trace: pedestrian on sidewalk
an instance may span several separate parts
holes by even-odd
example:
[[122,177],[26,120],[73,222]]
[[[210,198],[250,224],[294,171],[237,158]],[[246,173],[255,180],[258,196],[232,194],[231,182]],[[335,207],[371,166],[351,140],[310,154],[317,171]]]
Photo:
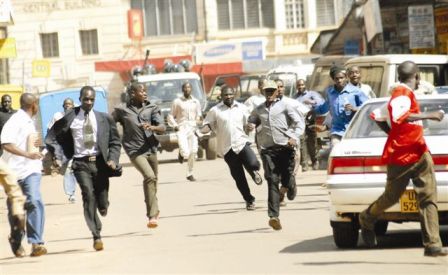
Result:
[[128,94],[129,102],[125,105],[120,107],[116,107],[112,115],[115,121],[121,124],[123,128],[122,144],[125,151],[134,166],[143,176],[143,188],[146,207],[146,214],[149,220],[147,227],[154,228],[158,226],[159,210],[157,194],[158,184],[158,169],[157,148],[159,143],[155,136],[155,133],[161,134],[165,131],[165,127],[162,114],[159,107],[147,100],[147,92],[144,84],[140,83],[133,83],[128,90]]
[[256,183],[261,186],[263,180],[259,174],[260,164],[250,146],[249,138],[245,130],[249,113],[246,106],[234,100],[235,93],[233,88],[228,86],[224,86],[221,91],[222,102],[211,108],[203,122],[203,126],[200,131],[199,135],[208,133],[211,131],[215,132],[217,136],[218,148],[225,161],[229,167],[232,176],[235,181],[237,187],[246,203],[246,209],[250,211],[255,209],[255,197],[251,194],[245,174],[244,167]]
[[[384,193],[364,211],[359,216],[362,238],[368,247],[373,247],[377,245],[374,227],[379,216],[387,209],[399,201],[411,179],[417,196],[424,251],[424,256],[448,256],[448,248],[443,248],[439,233],[439,223],[437,205],[437,186],[434,169],[434,163],[423,136],[423,120],[432,120],[439,121],[443,120],[444,114],[443,110],[421,113],[420,108],[415,96],[414,91],[418,86],[420,78],[417,65],[411,61],[405,61],[399,65],[397,71],[400,84],[393,89],[390,101],[382,108],[375,110],[371,115],[375,120],[380,128],[388,134],[388,138],[384,147],[382,158],[387,165],[387,180]],[[390,126],[386,121],[390,120]]]
[[290,179],[294,172],[295,162],[295,150],[299,140],[300,132],[303,132],[303,120],[297,109],[285,101],[278,98],[278,89],[277,84],[273,81],[268,81],[264,88],[264,93],[266,98],[266,102],[256,107],[250,116],[247,128],[251,131],[257,128],[257,141],[261,149],[260,153],[265,173],[265,178],[268,183],[268,205],[269,225],[275,230],[281,230],[282,228],[279,218],[279,208],[280,200],[279,185],[281,181],[289,183],[287,194],[288,199],[292,201],[295,197],[297,192],[295,181]]
[[[63,173],[63,186],[65,194],[68,196],[68,201],[71,203],[75,203],[76,199],[75,197],[76,185],[76,180],[71,166],[72,166],[73,159],[68,160],[64,158],[62,163],[62,167],[57,167],[57,164],[52,164],[52,169],[59,170],[62,175]],[[53,116],[52,120],[48,123],[47,128],[47,133],[51,128],[55,122],[62,118],[66,113],[74,107],[74,101],[70,98],[66,98],[63,102],[63,112],[56,112]]]
[[[47,251],[44,245],[43,235],[45,219],[45,212],[44,205],[40,191],[42,164],[41,160],[43,156],[39,151],[39,146],[41,143],[41,139],[37,138],[36,122],[35,117],[38,111],[38,99],[35,95],[28,93],[23,93],[20,98],[20,104],[21,108],[15,113],[11,117],[4,126],[1,135],[1,140],[4,151],[2,157],[9,166],[17,175],[19,184],[26,198],[25,206],[26,210],[26,232],[28,241],[32,246],[31,256],[40,256],[46,254]],[[10,243],[16,256],[24,254],[20,247],[25,231],[21,230],[12,230],[10,238]],[[13,227],[12,220],[10,217],[11,228]]]
[[17,178],[15,174],[1,158],[0,161],[0,184],[3,188],[7,196],[8,214],[8,218],[10,225],[10,235],[8,239],[13,253],[17,257],[25,257],[25,251],[21,244],[21,239],[19,243],[12,237],[18,235],[25,230],[25,213],[24,206],[26,198],[23,194],[21,188],[17,182]]
[[192,96],[192,85],[188,82],[184,82],[182,88],[183,96],[174,100],[171,108],[171,112],[168,116],[168,124],[173,127],[176,132],[178,140],[179,150],[178,161],[182,164],[185,158],[188,162],[187,169],[187,179],[190,181],[196,181],[196,180],[193,174],[193,168],[198,149],[198,140],[195,134],[195,130],[197,129],[197,125],[200,121],[202,115],[200,102]]
[[81,106],[73,108],[62,118],[56,122],[47,135],[46,140],[46,144],[48,148],[55,156],[59,164],[62,160],[64,155],[66,159],[73,159],[72,168],[82,193],[84,214],[87,225],[93,236],[93,248],[98,251],[103,250],[103,243],[101,239],[102,224],[98,216],[97,209],[101,216],[105,217],[108,213],[109,201],[108,197],[109,185],[109,177],[117,173],[119,159],[121,146],[115,122],[108,114],[93,110],[96,94],[94,88],[90,86],[83,86],[80,91],[80,98]]
[[[1,97],[0,117],[0,135],[1,133],[3,128],[6,123],[9,119],[9,118],[17,111],[12,108],[12,99],[10,95],[6,94]],[[1,156],[3,152],[3,148],[0,148],[0,156]]]

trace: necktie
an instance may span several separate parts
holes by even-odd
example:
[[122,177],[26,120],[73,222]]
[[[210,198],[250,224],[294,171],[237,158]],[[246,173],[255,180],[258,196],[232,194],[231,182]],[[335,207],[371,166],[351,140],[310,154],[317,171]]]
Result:
[[85,112],[85,119],[83,125],[83,136],[84,146],[87,148],[92,148],[94,144],[94,133],[92,124],[89,118],[89,112]]

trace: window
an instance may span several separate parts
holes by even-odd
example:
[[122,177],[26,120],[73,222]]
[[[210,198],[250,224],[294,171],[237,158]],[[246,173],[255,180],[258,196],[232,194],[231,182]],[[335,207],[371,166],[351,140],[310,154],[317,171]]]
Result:
[[97,54],[99,53],[98,48],[98,38],[97,31],[96,29],[94,30],[80,30],[80,39],[82,51],[83,56],[84,55],[92,55]]
[[304,6],[303,0],[285,0],[285,9],[286,27],[289,29],[303,28],[305,27],[305,23]]
[[40,35],[42,51],[43,57],[47,58],[54,57],[59,57],[58,35],[58,33],[54,32],[56,33],[41,33]]
[[316,0],[316,5],[317,25],[318,27],[323,26],[327,26],[334,25],[336,21],[335,18],[334,0]]
[[382,95],[380,94],[381,90],[381,85],[383,81],[383,77],[384,69],[382,66],[371,66],[365,67],[359,66],[361,78],[362,83],[370,85],[370,86],[377,97],[381,97]]
[[175,35],[180,34],[197,33],[197,23],[196,4],[196,0],[131,0],[131,9],[141,9],[143,13],[144,23],[144,32],[145,36]]
[[259,28],[274,28],[274,13],[273,0],[217,0],[218,26],[220,30],[242,29]]

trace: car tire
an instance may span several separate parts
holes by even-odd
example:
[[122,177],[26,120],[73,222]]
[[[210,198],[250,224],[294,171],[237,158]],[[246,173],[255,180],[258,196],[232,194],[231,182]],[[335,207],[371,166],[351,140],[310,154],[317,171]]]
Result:
[[386,234],[388,226],[388,221],[377,221],[375,225],[374,231],[377,236],[384,236]]
[[358,238],[358,228],[354,223],[350,222],[332,222],[331,225],[332,225],[334,242],[338,248],[353,248],[357,246]]
[[217,158],[217,138],[215,137],[210,137],[207,142],[206,155],[206,159],[209,160],[213,160]]

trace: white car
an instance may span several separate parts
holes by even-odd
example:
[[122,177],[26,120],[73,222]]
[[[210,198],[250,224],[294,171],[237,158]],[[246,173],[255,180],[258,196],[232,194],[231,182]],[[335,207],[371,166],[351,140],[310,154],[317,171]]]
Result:
[[[371,99],[362,106],[353,119],[340,143],[335,146],[330,155],[326,185],[329,191],[330,203],[330,220],[333,231],[334,240],[337,247],[346,248],[357,246],[359,228],[358,215],[383,193],[386,181],[386,166],[381,163],[381,157],[387,136],[369,116],[374,109],[387,103],[388,98]],[[432,155],[435,167],[437,184],[439,220],[445,224],[448,220],[448,115],[440,122],[429,120],[423,121],[425,139]],[[411,182],[399,202],[387,210],[380,218],[376,225],[375,231],[379,235],[384,235],[387,230],[388,222],[419,221],[417,200]],[[448,95],[417,96],[422,112],[432,111],[442,109],[448,114],[448,99]]]

